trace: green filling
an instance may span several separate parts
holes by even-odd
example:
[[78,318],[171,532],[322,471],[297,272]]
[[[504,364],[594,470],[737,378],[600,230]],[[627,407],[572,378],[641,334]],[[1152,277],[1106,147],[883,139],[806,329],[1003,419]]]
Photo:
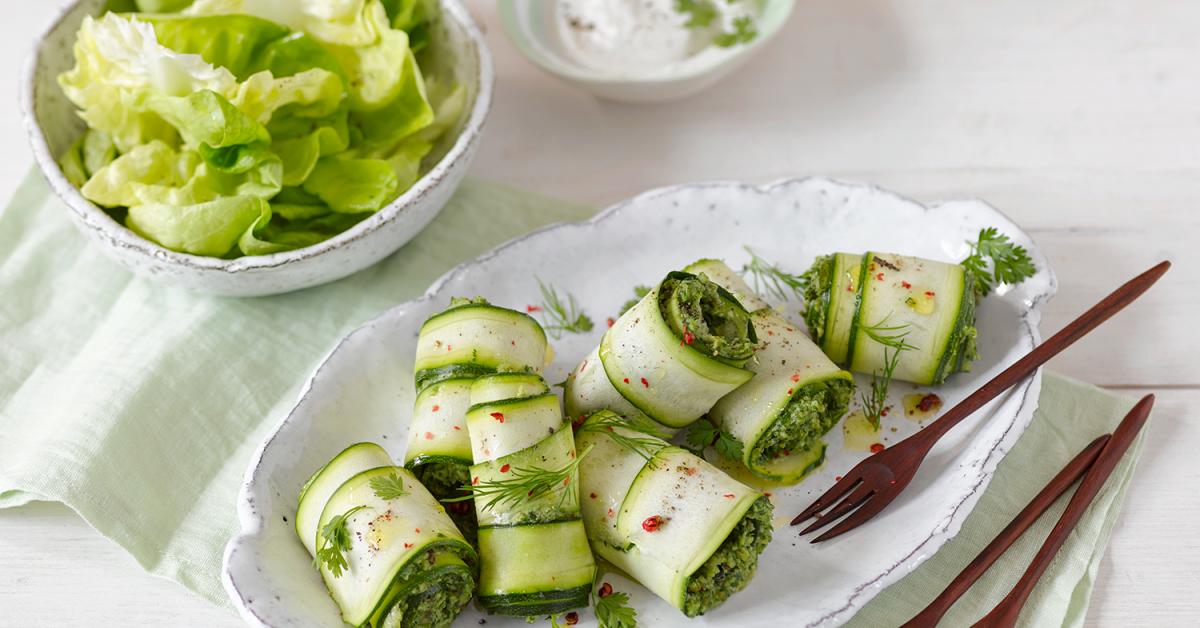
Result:
[[840,378],[832,378],[804,386],[795,394],[768,430],[753,446],[750,459],[756,464],[766,464],[777,458],[806,450],[815,445],[819,439],[830,430],[847,410],[854,388],[852,381]]
[[493,373],[497,370],[490,367],[477,365],[469,364],[452,364],[436,368],[424,369],[415,373],[415,387],[418,392],[432,385],[446,380],[458,378],[472,378]]
[[[469,485],[470,479],[469,466],[461,463],[436,461],[423,464],[412,469],[417,478],[436,499],[441,500],[464,496],[461,486]],[[476,544],[478,524],[474,508],[471,502],[455,502],[445,504],[448,514],[472,546]]]
[[834,255],[825,255],[817,258],[812,266],[806,272],[802,274],[800,280],[805,303],[802,315],[814,342],[820,346],[825,332],[826,322],[830,305],[830,298],[833,282],[832,276],[835,264]]
[[470,569],[460,556],[448,551],[431,548],[404,566],[398,574],[379,611],[368,624],[385,628],[444,628],[450,626],[456,617],[471,599],[475,583]]
[[676,336],[685,342],[690,338],[690,345],[700,351],[722,360],[745,361],[752,356],[756,341],[748,312],[733,296],[703,275],[695,275],[672,271],[660,285],[658,297],[661,314]]
[[747,585],[754,574],[758,563],[758,555],[762,553],[771,540],[773,507],[766,497],[762,497],[754,503],[712,556],[688,578],[682,611],[689,617],[699,616],[718,606]]
[[976,344],[977,330],[974,326],[976,315],[976,306],[980,297],[976,296],[975,279],[971,273],[964,273],[964,292],[958,318],[941,361],[935,374],[933,384],[942,384],[951,374],[970,370],[971,363],[979,357]]

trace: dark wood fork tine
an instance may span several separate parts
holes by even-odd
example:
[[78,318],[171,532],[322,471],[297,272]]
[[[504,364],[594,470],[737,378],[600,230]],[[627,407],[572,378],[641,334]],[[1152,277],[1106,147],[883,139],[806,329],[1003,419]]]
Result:
[[1145,293],[1171,266],[1170,261],[1163,261],[1122,285],[1034,349],[1005,369],[925,428],[894,445],[863,460],[794,519],[790,524],[795,525],[815,515],[855,486],[856,495],[868,490],[865,504],[844,501],[836,508],[837,516],[824,516],[800,533],[805,534],[830,524],[840,516],[860,505],[859,511],[813,542],[817,542],[839,535],[864,523],[888,505],[908,484],[935,443],[957,424],[1003,392],[1033,373],[1043,364],[1104,322]]
[[810,518],[820,511],[838,500],[862,481],[861,475],[857,474],[853,470],[838,480],[834,485],[802,512],[791,521],[790,525],[795,525]]
[[844,520],[811,541],[813,544],[822,542],[836,537],[857,527],[874,516],[891,502],[890,500],[880,499],[872,499],[863,505]]
[[836,520],[860,505],[870,498],[874,491],[868,484],[864,482],[857,487],[853,492],[828,512],[824,514],[799,534],[802,535],[828,525],[829,522]]

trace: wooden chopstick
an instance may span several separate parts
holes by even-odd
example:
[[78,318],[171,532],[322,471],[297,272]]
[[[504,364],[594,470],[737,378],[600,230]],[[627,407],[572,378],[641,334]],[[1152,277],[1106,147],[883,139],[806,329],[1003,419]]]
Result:
[[950,583],[929,605],[902,626],[902,628],[913,628],[934,626],[952,606],[1028,528],[1040,518],[1048,508],[1086,473],[1110,439],[1111,434],[1105,434],[1094,440],[1076,455],[1028,504]]
[[1078,523],[1148,419],[1154,402],[1154,395],[1146,395],[1126,415],[1083,478],[1059,520],[1046,539],[1024,574],[1013,589],[994,609],[975,624],[974,628],[1015,626],[1021,610],[1039,580],[1069,535]]

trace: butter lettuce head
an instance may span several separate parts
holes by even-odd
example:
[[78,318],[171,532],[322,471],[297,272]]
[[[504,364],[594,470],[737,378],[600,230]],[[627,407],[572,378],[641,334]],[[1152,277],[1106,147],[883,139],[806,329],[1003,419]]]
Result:
[[311,245],[345,231],[407,190],[420,177],[422,161],[462,115],[464,91],[448,82],[426,82],[413,47],[427,41],[432,10],[426,0],[138,0],[136,8],[149,13],[109,14],[84,20],[74,45],[75,67],[58,78],[65,95],[76,105],[89,130],[59,158],[64,172],[88,199],[124,217],[128,228],[174,251],[217,257],[265,254]]

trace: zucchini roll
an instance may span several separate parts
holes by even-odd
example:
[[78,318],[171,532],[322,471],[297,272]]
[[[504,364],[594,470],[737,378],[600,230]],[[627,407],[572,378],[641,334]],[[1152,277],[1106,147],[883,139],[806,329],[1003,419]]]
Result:
[[742,463],[757,476],[777,482],[794,484],[824,461],[825,445],[820,439],[844,416],[854,392],[853,376],[833,363],[800,329],[774,311],[731,269],[720,260],[701,260],[687,269],[703,272],[732,293],[749,308],[754,307],[751,317],[758,340],[754,358],[746,366],[756,374],[751,380],[718,401],[708,415],[718,427],[742,443]]
[[736,297],[703,275],[674,271],[619,318],[603,337],[598,349],[569,376],[565,393],[568,412],[573,418],[607,408],[628,414],[630,407],[671,429],[688,426],[710,410],[717,400],[750,379],[754,373],[743,367],[752,355],[756,340],[749,314]]
[[850,370],[869,374],[884,370],[890,352],[900,338],[910,348],[900,352],[893,378],[924,385],[940,384],[951,374],[969,369],[970,362],[977,358],[975,343],[975,278],[960,265],[888,253],[868,252],[862,255],[839,253],[819,258],[803,277],[806,304],[804,318],[815,341],[834,362]]
[[593,550],[691,618],[715,608],[747,585],[756,570],[759,556],[771,539],[773,507],[764,495],[734,480],[701,458],[647,434],[627,427],[624,418],[605,410],[589,416],[576,435],[580,447],[591,451],[580,463],[583,518]]
[[469,471],[479,525],[478,542],[481,560],[479,599],[488,612],[517,616],[552,614],[587,605],[596,569],[580,516],[578,462],[571,425],[564,420],[558,399],[538,376],[523,374],[501,374],[478,377],[471,389],[472,406],[466,416],[475,463]]
[[[542,327],[527,314],[492,305],[483,300],[453,299],[448,309],[429,318],[420,329],[414,369],[417,391],[404,463],[439,500],[463,496],[461,488],[470,481],[469,468],[473,461],[465,417],[471,403],[471,386],[478,375],[503,370],[538,373],[547,361],[548,347]],[[447,510],[469,539],[474,540],[476,521],[471,505],[461,502],[450,502]]]
[[354,626],[403,627],[449,626],[470,599],[475,583],[477,555],[436,500],[406,468],[396,467],[383,449],[373,443],[359,443],[344,450],[312,476],[301,491],[296,519],[296,533],[315,560],[331,596],[340,607],[344,621]]
[[449,308],[428,318],[420,328],[414,369],[417,389],[421,390],[433,383],[455,377],[473,377],[502,371],[540,373],[548,361],[548,347],[545,332],[537,321],[525,313],[492,305],[482,298],[472,299],[454,298]]

